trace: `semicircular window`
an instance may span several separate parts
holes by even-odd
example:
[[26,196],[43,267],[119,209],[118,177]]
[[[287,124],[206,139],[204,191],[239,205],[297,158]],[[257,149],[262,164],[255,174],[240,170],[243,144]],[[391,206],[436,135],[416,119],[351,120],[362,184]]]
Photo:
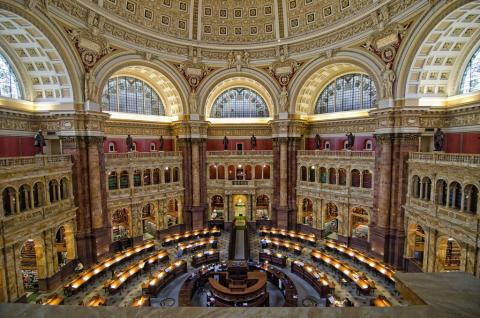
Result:
[[232,88],[225,91],[216,98],[210,112],[210,117],[215,118],[248,118],[269,117],[269,111],[266,103],[262,97],[255,91],[247,88],[239,87],[235,88]]
[[469,62],[463,74],[462,81],[460,87],[460,93],[467,93],[480,90],[480,47],[472,57]]
[[316,103],[315,114],[329,113],[367,109],[374,107],[377,101],[377,94],[375,85],[373,81],[368,75],[360,74],[346,74],[330,82],[327,86],[321,93]]
[[0,53],[0,96],[15,99],[21,99],[21,94],[19,82],[16,75],[11,66],[4,56]]
[[151,86],[142,80],[133,77],[123,76],[119,76],[110,78],[104,88],[102,96],[102,101],[103,109],[107,111],[116,112],[133,113],[147,115],[156,115],[161,116],[165,115],[164,106],[159,96]]

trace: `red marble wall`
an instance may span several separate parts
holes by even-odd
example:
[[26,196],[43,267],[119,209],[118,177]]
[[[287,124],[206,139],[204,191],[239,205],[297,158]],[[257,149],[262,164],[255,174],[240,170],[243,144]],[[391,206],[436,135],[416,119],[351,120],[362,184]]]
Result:
[[[147,139],[149,138],[135,138],[135,136],[132,136],[133,140],[136,144],[138,152],[150,152],[150,145],[152,142],[155,143],[157,152],[159,149],[159,138],[152,139],[154,138]],[[107,137],[103,145],[105,154],[109,152],[109,143],[114,142],[116,146],[116,152],[118,153],[127,152],[126,138],[109,138]],[[174,140],[164,138],[164,151],[173,151],[174,147]]]
[[[243,143],[243,150],[251,150],[250,138],[246,139],[237,139],[229,138],[228,150],[236,150],[236,143]],[[224,150],[223,139],[209,139],[207,142],[207,151],[219,151]],[[257,136],[257,141],[256,150],[272,150],[272,139],[268,138],[269,139],[262,139]]]
[[35,155],[36,150],[34,146],[34,141],[33,137],[17,136],[0,136],[0,157],[10,157],[27,156],[31,156]]
[[[330,142],[330,150],[344,150],[344,143],[347,138],[345,137],[321,137],[321,149],[325,149],[325,142]],[[368,140],[372,141],[372,150],[375,150],[375,139],[371,136],[355,136],[355,141],[353,149],[355,151],[359,151],[364,150],[366,141]],[[305,150],[315,150],[315,138],[305,138]]]
[[460,133],[445,133],[445,151],[448,153],[461,153],[476,154],[480,154],[480,132],[464,132]]

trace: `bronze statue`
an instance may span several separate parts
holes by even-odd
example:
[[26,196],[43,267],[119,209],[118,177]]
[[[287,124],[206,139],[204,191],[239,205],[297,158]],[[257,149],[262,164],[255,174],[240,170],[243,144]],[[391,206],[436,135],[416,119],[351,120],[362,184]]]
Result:
[[434,135],[434,151],[443,151],[444,144],[444,140],[445,136],[443,131],[439,128],[438,127]]
[[345,136],[347,137],[347,141],[346,148],[348,150],[352,150],[353,146],[354,146],[355,136],[350,132]]
[[224,150],[227,150],[228,148],[229,141],[227,137],[228,136],[224,136],[223,142],[224,148]]
[[163,136],[160,136],[159,143],[159,150],[162,151],[163,151],[164,147],[164,141]]
[[256,138],[253,133],[252,136],[250,140],[251,142],[251,149],[255,150],[256,148]]
[[34,139],[34,145],[36,149],[36,154],[43,154],[43,147],[46,146],[45,138],[44,138],[42,130],[40,130],[35,134]]
[[126,139],[126,143],[128,152],[134,151],[133,150],[134,145],[133,140],[130,134],[129,134]]
[[315,149],[318,150],[320,149],[321,145],[321,139],[319,134],[316,134],[315,139]]

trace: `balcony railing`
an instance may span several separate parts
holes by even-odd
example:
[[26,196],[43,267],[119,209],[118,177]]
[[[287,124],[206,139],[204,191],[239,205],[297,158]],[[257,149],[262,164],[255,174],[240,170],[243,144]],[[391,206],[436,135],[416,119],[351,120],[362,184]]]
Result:
[[177,151],[169,151],[167,152],[138,152],[116,153],[107,153],[106,152],[105,157],[107,160],[112,159],[139,159],[162,158],[167,158],[176,157],[181,155],[181,152]]
[[445,153],[423,152],[411,152],[409,156],[410,161],[417,161],[423,163],[443,164],[466,165],[480,165],[480,155],[468,154]]
[[239,151],[231,150],[226,150],[224,151],[209,151],[207,152],[207,156],[270,156],[274,153],[270,150],[242,150],[244,151],[238,150]]
[[338,159],[345,158],[375,158],[375,151],[340,151],[318,150],[300,150],[296,152],[298,156],[306,156],[325,157],[340,158]]
[[37,156],[19,157],[8,157],[0,158],[0,167],[21,167],[28,166],[41,167],[45,167],[53,164],[64,163],[71,163],[71,155],[38,155]]

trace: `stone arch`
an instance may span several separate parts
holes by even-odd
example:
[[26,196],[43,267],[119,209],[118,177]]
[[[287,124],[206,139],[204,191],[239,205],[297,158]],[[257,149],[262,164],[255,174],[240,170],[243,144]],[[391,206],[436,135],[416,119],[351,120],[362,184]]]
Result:
[[322,90],[335,78],[345,74],[357,72],[369,75],[375,84],[378,96],[383,96],[383,88],[381,74],[383,66],[379,59],[361,50],[352,49],[347,51],[341,51],[335,54],[335,56],[330,58],[318,58],[303,66],[299,72],[293,77],[290,89],[290,112],[299,115],[313,115],[316,101]]
[[189,88],[184,80],[180,75],[177,70],[170,65],[156,59],[151,61],[145,60],[140,54],[116,54],[100,62],[96,68],[94,74],[97,84],[96,101],[101,101],[101,96],[105,85],[112,76],[123,75],[133,76],[146,82],[158,92],[163,102],[167,116],[177,116],[188,113],[187,99]]
[[239,73],[235,69],[231,68],[229,69],[223,69],[213,73],[200,84],[197,90],[200,97],[199,104],[200,106],[199,113],[207,118],[208,118],[210,109],[216,97],[222,92],[229,88],[233,87],[244,86],[252,89],[258,92],[266,102],[269,109],[270,115],[266,120],[275,116],[278,112],[278,96],[280,96],[280,86],[266,73],[257,69],[247,68],[243,68]]
[[407,231],[407,242],[406,257],[413,260],[419,264],[421,269],[423,265],[424,256],[425,252],[425,232],[424,228],[420,225],[416,223],[411,223],[413,224],[409,224]]
[[47,264],[44,240],[39,237],[33,237],[35,238],[28,239],[19,245],[19,258],[17,263],[17,270],[19,277],[22,277],[25,289],[32,289],[36,290],[39,289],[38,282],[39,279],[45,279],[47,276]]
[[301,214],[301,220],[303,224],[306,224],[310,226],[313,226],[313,215],[314,211],[313,202],[310,198],[303,198],[301,204],[301,209],[302,207]]
[[112,228],[112,241],[117,241],[130,236],[131,235],[132,221],[131,223],[132,218],[131,214],[128,208],[117,208],[111,212],[111,217],[110,217]]
[[[0,4],[0,19],[12,24],[14,32],[7,35],[2,33],[11,31],[13,29],[5,29],[0,32],[6,39],[1,47],[10,47],[10,52],[6,52],[13,60],[25,88],[25,99],[32,101],[47,101],[73,105],[73,102],[83,102],[83,82],[80,77],[75,75],[83,73],[83,67],[75,52],[74,48],[64,31],[49,18],[40,10],[25,10],[24,5],[9,2]],[[36,54],[36,63],[31,63],[30,53]],[[48,85],[44,83],[49,76]],[[28,51],[24,43],[29,45]],[[43,63],[42,69],[37,68]],[[10,54],[13,49],[15,55]],[[20,68],[20,64],[25,65]]]
[[[445,97],[457,94],[460,78],[467,62],[468,57],[478,44],[480,37],[476,23],[480,14],[480,1],[474,1],[462,2],[458,1],[453,1],[447,4],[440,2],[429,10],[416,24],[411,27],[414,31],[404,42],[395,66],[399,71],[398,77],[395,87],[398,97],[405,97],[407,106],[416,105],[423,105],[419,98],[424,96],[431,97]],[[424,104],[431,107],[431,99]]]
[[350,212],[350,232],[351,236],[369,241],[370,233],[369,229],[370,219],[371,214],[368,210],[363,207],[357,207],[352,208]]
[[211,219],[214,220],[218,219],[219,220],[223,220],[225,216],[224,214],[225,208],[225,202],[224,197],[220,194],[216,194],[211,197],[210,201],[210,205]]
[[436,247],[436,262],[435,271],[439,272],[450,271],[458,271],[462,270],[462,259],[463,255],[461,243],[451,237],[447,237],[446,235],[441,235],[443,236],[438,237]]

